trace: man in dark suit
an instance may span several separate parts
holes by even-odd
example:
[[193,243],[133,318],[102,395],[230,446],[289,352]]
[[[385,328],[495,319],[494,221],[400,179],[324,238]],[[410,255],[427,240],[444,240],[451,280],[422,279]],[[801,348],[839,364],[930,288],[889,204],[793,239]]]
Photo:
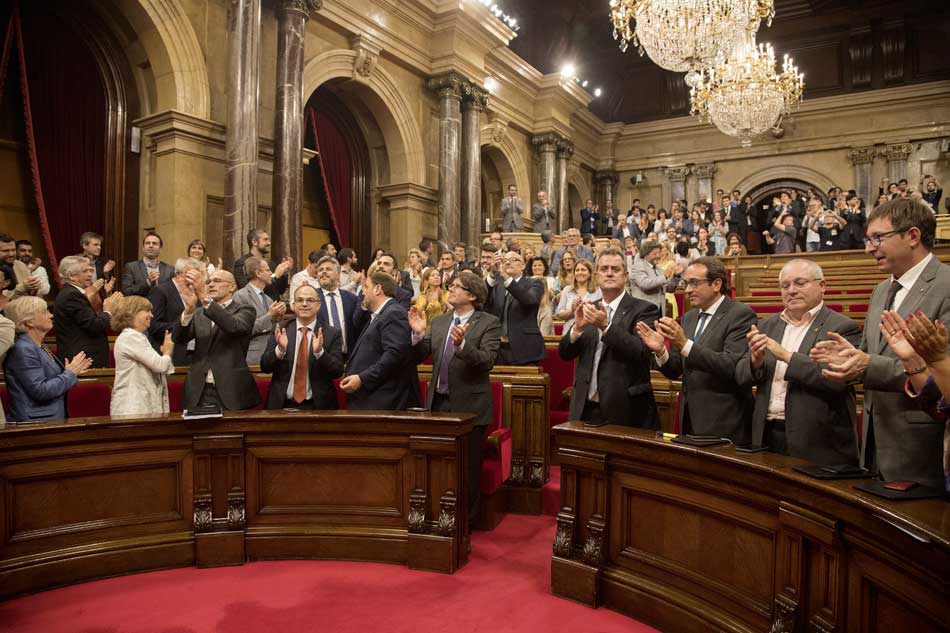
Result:
[[734,200],[729,196],[724,195],[721,199],[723,217],[727,223],[729,232],[738,234],[740,239],[741,243],[745,244],[748,227],[748,218],[745,204],[738,200]]
[[245,359],[256,315],[253,306],[236,304],[231,298],[237,287],[230,272],[220,269],[210,275],[206,285],[202,271],[189,271],[186,276],[188,290],[183,294],[184,312],[172,335],[176,345],[185,345],[193,339],[196,343],[191,367],[185,382],[183,404],[184,409],[213,405],[232,410],[249,409],[257,405],[261,399],[256,384]]
[[408,311],[412,300],[413,290],[410,276],[408,272],[398,270],[398,264],[394,255],[389,252],[384,252],[378,256],[376,263],[376,270],[384,272],[392,276],[397,283],[397,290],[394,298],[398,304]]
[[[187,272],[193,270],[203,272],[207,268],[199,260],[191,258],[179,258],[175,265],[175,276],[171,279],[153,286],[149,292],[148,298],[152,306],[153,317],[148,332],[150,342],[157,352],[163,343],[166,332],[174,332],[175,325],[179,323],[184,310],[183,293],[187,291]],[[172,356],[173,362],[176,366],[190,366],[194,348],[194,340],[187,345],[175,345]]]
[[369,313],[362,309],[359,298],[354,294],[340,288],[340,265],[336,257],[326,256],[316,262],[316,276],[319,286],[316,290],[320,301],[318,306],[317,319],[321,324],[332,326],[340,331],[342,352],[345,358],[354,345]]
[[340,382],[340,387],[346,395],[348,409],[404,410],[410,407],[419,406],[419,389],[416,365],[411,349],[411,333],[406,310],[394,300],[397,289],[396,282],[390,274],[381,270],[376,270],[363,283],[362,303],[365,308],[371,315],[369,324],[365,327],[350,353],[344,376]]
[[568,419],[581,420],[591,425],[614,424],[656,429],[660,427],[650,376],[650,352],[635,333],[636,326],[651,327],[660,317],[659,309],[649,302],[632,297],[623,291],[627,275],[624,254],[616,248],[607,248],[599,255],[596,265],[603,300],[595,303],[577,301],[574,310],[574,325],[562,337],[559,347],[559,356],[565,360],[578,359]]
[[593,201],[588,199],[584,208],[579,211],[581,221],[580,226],[580,230],[581,234],[594,232],[594,228],[600,218],[599,214],[594,208]]
[[94,271],[93,282],[102,278],[104,282],[112,278],[116,261],[102,257],[102,248],[103,236],[92,231],[83,233],[80,237],[81,254],[87,256],[94,265]]
[[148,231],[143,239],[142,248],[143,258],[126,264],[124,270],[122,278],[122,292],[126,295],[136,295],[147,297],[150,289],[156,285],[173,277],[175,268],[164,262],[160,261],[161,250],[163,246],[163,240],[156,232]]
[[818,341],[829,340],[829,332],[835,332],[856,346],[861,340],[861,328],[856,322],[825,307],[823,303],[825,284],[820,266],[809,260],[798,259],[787,262],[780,273],[780,287],[785,310],[753,327],[748,335],[749,351],[736,366],[736,381],[743,386],[757,385],[752,423],[752,444],[768,446],[771,451],[803,458],[819,465],[858,464],[858,454],[855,430],[855,393],[850,385],[829,380],[821,375],[821,366],[809,359],[809,352]]
[[279,300],[281,295],[288,289],[290,276],[289,272],[293,265],[293,259],[285,257],[278,265],[270,257],[270,248],[271,240],[268,233],[260,229],[250,229],[246,237],[249,252],[243,255],[235,261],[232,270],[238,288],[243,288],[248,282],[248,277],[245,271],[244,266],[246,259],[253,256],[267,261],[271,274],[271,280],[265,287],[264,292],[274,300]]
[[[750,387],[738,385],[735,380],[735,367],[748,350],[747,335],[757,319],[751,308],[728,297],[727,273],[720,260],[714,257],[703,257],[695,260],[685,271],[683,277],[688,297],[693,308],[683,316],[682,326],[666,316],[657,322],[655,331],[638,325],[638,333],[655,355],[660,371],[670,379],[682,378],[683,386],[679,412],[682,432],[687,434],[708,435],[728,438],[737,444],[748,444],[750,440],[750,426],[753,401]],[[671,350],[667,351],[663,338],[671,341]]]
[[427,334],[425,312],[411,308],[409,318],[416,363],[421,362],[431,354],[433,359],[432,376],[427,391],[426,407],[434,412],[472,412],[477,414],[470,440],[469,466],[470,470],[469,503],[469,521],[472,525],[477,517],[479,503],[482,453],[485,429],[492,422],[492,400],[490,386],[490,372],[494,365],[500,345],[501,327],[497,318],[478,309],[487,299],[486,285],[479,275],[470,271],[461,271],[448,287],[448,301],[454,311],[435,317]]
[[334,380],[343,374],[344,360],[341,348],[342,335],[335,327],[318,324],[316,315],[321,303],[316,289],[306,283],[296,289],[293,305],[296,318],[278,325],[270,337],[260,361],[261,370],[272,374],[266,404],[267,409],[293,408],[300,409],[338,409]]
[[97,313],[92,307],[87,292],[92,284],[93,265],[85,256],[65,256],[60,263],[59,272],[63,285],[56,298],[54,310],[54,321],[57,345],[57,355],[62,359],[72,358],[82,350],[92,361],[92,368],[104,368],[109,366],[109,345],[107,335],[112,311],[122,293],[114,293],[104,300],[102,313]]
[[524,275],[525,261],[518,252],[508,252],[503,255],[496,252],[493,259],[493,275],[486,281],[491,288],[489,301],[490,311],[501,321],[502,337],[508,337],[508,346],[502,349],[499,355],[499,363],[509,365],[526,365],[536,363],[546,357],[544,340],[537,322],[538,309],[544,292],[543,280]]

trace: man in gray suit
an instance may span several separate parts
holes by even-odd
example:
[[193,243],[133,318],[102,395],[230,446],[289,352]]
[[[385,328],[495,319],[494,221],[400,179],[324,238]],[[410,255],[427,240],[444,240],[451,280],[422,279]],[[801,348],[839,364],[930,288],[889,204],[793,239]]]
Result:
[[251,306],[255,311],[256,316],[253,329],[246,356],[247,365],[254,365],[259,364],[275,324],[281,321],[286,312],[286,304],[282,301],[274,301],[265,291],[266,287],[271,281],[271,273],[268,260],[252,256],[244,260],[244,270],[248,283],[234,293],[233,299],[236,304]]
[[825,284],[821,267],[811,260],[793,259],[784,265],[780,274],[780,287],[784,311],[763,321],[748,334],[749,352],[736,365],[736,381],[743,386],[757,385],[752,424],[752,444],[768,446],[771,451],[802,458],[823,466],[859,463],[855,430],[855,394],[851,385],[830,380],[821,375],[821,366],[810,360],[808,354],[817,342],[829,340],[829,333],[834,332],[856,345],[861,341],[861,329],[858,323],[825,307],[823,300]]
[[487,285],[478,274],[463,269],[453,280],[448,289],[448,301],[454,311],[435,317],[427,334],[425,313],[413,307],[409,312],[413,349],[418,363],[432,354],[432,376],[427,389],[426,408],[436,412],[472,412],[477,415],[470,440],[470,453],[469,522],[473,523],[478,511],[483,443],[485,430],[492,420],[492,400],[490,386],[490,372],[494,365],[500,348],[501,326],[498,318],[479,309],[487,299]]
[[659,269],[657,265],[663,255],[663,247],[658,241],[646,240],[640,245],[639,254],[635,258],[629,274],[631,293],[633,297],[647,301],[657,306],[661,314],[665,314],[666,302],[665,293],[674,291],[678,285],[683,269],[681,265],[671,264],[664,270]]
[[[660,319],[653,330],[643,323],[637,324],[637,332],[652,351],[660,371],[670,379],[682,378],[683,384],[679,410],[682,432],[688,434],[709,435],[728,438],[737,444],[749,444],[753,400],[750,387],[737,384],[735,380],[735,366],[748,350],[747,335],[757,319],[753,310],[744,304],[729,299],[727,270],[716,257],[701,257],[694,261],[683,273],[687,296],[693,308],[682,317],[682,325],[667,317]],[[664,338],[671,342],[670,352],[664,346]]]
[[537,193],[537,201],[532,206],[532,217],[534,221],[534,231],[539,233],[545,231],[558,232],[556,217],[556,211],[549,201],[547,193],[542,190]]
[[151,288],[160,283],[172,278],[175,272],[174,267],[160,260],[161,250],[163,246],[163,240],[157,233],[150,231],[145,234],[142,244],[142,259],[126,263],[122,277],[122,295],[136,295],[147,297]]
[[501,201],[501,209],[503,220],[503,232],[518,232],[522,231],[522,226],[523,204],[521,200],[517,195],[517,189],[515,185],[511,184],[507,189],[508,194]]
[[877,206],[869,215],[865,240],[865,251],[875,258],[880,270],[891,275],[879,284],[871,297],[860,348],[855,348],[840,335],[832,335],[832,340],[817,344],[812,353],[813,360],[831,365],[823,373],[828,378],[844,382],[863,381],[865,388],[861,449],[861,465],[876,470],[885,481],[909,480],[937,488],[943,487],[942,451],[943,423],[937,423],[903,392],[907,376],[902,364],[881,335],[880,324],[883,310],[895,310],[904,318],[912,312],[921,312],[930,320],[950,321],[950,267],[943,264],[931,253],[935,238],[936,222],[933,212],[919,201],[899,198]]

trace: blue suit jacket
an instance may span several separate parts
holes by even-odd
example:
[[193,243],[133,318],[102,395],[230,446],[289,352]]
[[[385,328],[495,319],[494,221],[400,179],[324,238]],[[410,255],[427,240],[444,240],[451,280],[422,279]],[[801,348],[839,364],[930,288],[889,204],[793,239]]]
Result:
[[[347,353],[353,349],[360,332],[366,321],[369,313],[361,310],[361,298],[351,292],[338,289],[343,307],[343,314],[339,316],[344,321]],[[317,314],[317,321],[323,325],[330,325],[329,311],[325,291],[321,288],[316,288],[321,301],[321,306]]]
[[4,363],[4,368],[10,401],[9,422],[25,422],[64,419],[68,416],[66,404],[66,392],[78,383],[78,377],[71,372],[66,371],[60,360],[52,358],[38,345],[25,334],[21,333],[16,336],[14,344],[7,354]]

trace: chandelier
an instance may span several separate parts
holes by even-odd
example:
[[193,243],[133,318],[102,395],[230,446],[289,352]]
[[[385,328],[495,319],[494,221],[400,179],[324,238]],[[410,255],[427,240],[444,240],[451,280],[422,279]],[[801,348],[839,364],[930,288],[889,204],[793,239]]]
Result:
[[774,14],[773,0],[610,0],[611,18],[614,38],[620,40],[620,49],[625,52],[630,43],[637,47],[642,56],[645,51],[657,65],[672,71],[687,72],[686,81],[691,87],[701,79],[701,70],[723,61],[732,48],[738,36],[746,32],[756,32],[762,19],[767,19],[769,25]]
[[778,127],[779,122],[801,101],[804,83],[803,77],[786,53],[783,62],[783,72],[779,75],[775,73],[775,57],[771,45],[755,43],[754,35],[749,34],[746,42],[736,49],[726,61],[702,73],[699,82],[691,88],[691,114],[713,123],[722,133],[739,138],[743,147],[750,147],[753,138]]

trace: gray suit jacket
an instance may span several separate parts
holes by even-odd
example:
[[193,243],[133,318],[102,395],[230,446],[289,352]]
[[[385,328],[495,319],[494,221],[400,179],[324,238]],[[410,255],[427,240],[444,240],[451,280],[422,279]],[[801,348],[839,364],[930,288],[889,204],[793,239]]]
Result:
[[513,203],[510,197],[506,195],[502,199],[500,208],[503,216],[503,232],[518,232],[522,230],[522,226],[523,204],[520,198],[515,198]]
[[556,210],[552,204],[546,209],[538,203],[532,204],[532,217],[534,221],[533,231],[539,233],[548,230],[557,233]]
[[[737,384],[735,377],[735,367],[748,350],[746,335],[757,320],[756,314],[746,305],[726,297],[714,315],[706,324],[699,340],[692,345],[689,355],[684,358],[678,350],[671,350],[669,359],[659,370],[670,379],[682,378],[683,385],[679,411],[682,432],[727,437],[737,444],[749,443],[751,417],[753,401],[750,387]],[[682,317],[682,329],[691,341],[698,324],[699,309],[692,309]]]
[[[860,342],[861,329],[858,323],[823,306],[816,316],[797,350],[793,351],[785,376],[787,387],[785,402],[786,437],[789,454],[823,466],[858,463],[858,455],[855,422],[855,395],[852,386],[824,378],[821,374],[822,367],[810,360],[809,353],[818,341],[830,340],[828,332],[836,332],[856,345]],[[748,352],[736,366],[736,381],[743,386],[757,385],[752,423],[752,444],[761,445],[765,442],[766,423],[773,379],[776,367],[776,358],[767,353],[763,366],[757,369],[752,368]],[[778,314],[761,321],[757,329],[780,343],[787,324]]]
[[[937,423],[904,394],[906,376],[901,362],[881,338],[880,321],[891,280],[887,279],[877,286],[871,297],[861,348],[872,356],[864,378],[865,394],[861,449],[862,466],[871,456],[884,480],[910,480],[939,488],[943,486],[942,453],[943,423]],[[950,268],[934,257],[927,265],[900,305],[898,312],[903,317],[920,310],[931,320],[939,318],[945,324],[950,320]],[[873,432],[874,455],[870,455],[869,436]]]
[[[470,317],[462,349],[456,351],[450,362],[448,370],[448,396],[451,412],[472,412],[477,416],[473,424],[477,426],[488,426],[492,420],[492,401],[490,385],[490,373],[495,363],[500,346],[501,324],[496,316],[478,310]],[[433,319],[430,331],[413,348],[418,363],[431,354],[433,363],[431,379],[427,387],[426,408],[431,408],[436,389],[447,338],[454,316],[450,311]]]
[[674,291],[679,282],[678,277],[667,278],[662,270],[654,271],[653,265],[637,256],[628,275],[631,289],[630,293],[633,297],[647,301],[653,304],[664,314],[666,304],[665,293]]
[[267,313],[268,308],[273,304],[273,299],[264,293],[264,303],[262,304],[257,289],[248,283],[233,294],[233,301],[239,305],[247,305],[253,307],[256,315],[251,338],[247,349],[246,360],[248,365],[258,364],[267,346],[268,339],[274,330],[275,324],[269,317]]

